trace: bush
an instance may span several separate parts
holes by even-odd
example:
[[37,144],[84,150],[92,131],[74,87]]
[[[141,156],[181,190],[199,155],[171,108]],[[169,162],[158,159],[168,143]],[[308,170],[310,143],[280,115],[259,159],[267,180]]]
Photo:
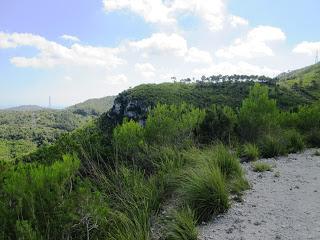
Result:
[[213,141],[218,140],[230,143],[231,136],[234,132],[235,125],[237,121],[237,116],[233,110],[227,106],[223,106],[213,105],[208,109],[206,111],[206,115],[203,122],[200,125],[198,134],[201,142],[204,143],[209,143]]
[[320,147],[320,129],[312,129],[311,131],[307,132],[306,137],[307,142],[310,146],[315,147]]
[[180,210],[175,210],[172,215],[166,223],[166,227],[165,231],[166,231],[164,239],[167,240],[197,240],[198,231],[197,230],[197,222],[195,218],[195,213],[188,207],[186,207]]
[[272,170],[272,166],[270,164],[262,162],[255,162],[252,164],[253,170],[253,171],[257,172],[261,172],[270,171]]
[[256,84],[250,89],[249,97],[242,101],[242,105],[240,109],[239,116],[239,128],[238,128],[240,135],[243,139],[248,141],[253,142],[262,136],[262,135],[270,133],[273,130],[278,127],[277,117],[279,113],[276,104],[275,100],[270,100],[268,96],[268,87],[262,86],[260,84]]
[[284,138],[287,151],[289,153],[299,152],[303,150],[305,147],[304,141],[302,135],[297,131],[293,129],[289,130],[288,129],[285,133],[284,131]]
[[133,160],[135,155],[139,152],[144,143],[144,135],[143,128],[137,123],[132,120],[128,121],[124,120],[123,124],[116,127],[113,132],[113,145],[116,153],[116,157],[119,157],[124,160],[130,158],[131,156],[131,160]]
[[102,194],[94,189],[89,182],[83,181],[76,177],[80,163],[78,159],[70,155],[66,155],[63,161],[57,161],[53,164],[48,166],[37,164],[25,164],[21,163],[13,168],[6,168],[4,179],[1,184],[0,221],[0,232],[2,236],[6,236],[11,239],[41,239],[45,238],[56,239],[68,239],[73,238],[82,239],[90,237],[95,238],[101,238],[105,237],[105,229],[107,222],[106,218],[109,210],[106,200]]
[[259,148],[254,144],[252,144],[248,143],[243,146],[243,157],[245,157],[247,161],[256,161],[259,157],[260,153],[259,152]]
[[197,218],[199,222],[209,220],[212,215],[222,213],[226,211],[229,206],[228,193],[224,178],[219,169],[215,168],[210,168],[212,167],[204,165],[201,167],[188,169],[181,178],[180,188],[179,191],[182,197],[186,204],[190,206],[194,211]]
[[193,132],[199,125],[203,120],[205,116],[205,112],[197,108],[194,108],[186,104],[182,104],[178,106],[174,105],[164,105],[158,104],[149,114],[146,122],[145,131],[145,136],[148,144],[154,145],[179,146],[183,146],[193,140]]
[[237,158],[235,154],[231,153],[229,149],[227,149],[223,144],[219,144],[211,149],[212,153],[211,151],[212,156],[211,161],[215,166],[219,168],[221,172],[226,178],[226,179],[230,179],[235,177],[242,176],[243,174],[242,168],[238,158]]
[[284,143],[283,140],[276,137],[269,135],[264,136],[259,142],[259,148],[263,157],[268,158],[274,157],[287,154],[286,148]]

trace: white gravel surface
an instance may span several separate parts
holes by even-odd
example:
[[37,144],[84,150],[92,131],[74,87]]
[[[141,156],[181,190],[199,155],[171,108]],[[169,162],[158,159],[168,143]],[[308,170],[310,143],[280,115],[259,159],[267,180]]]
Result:
[[314,155],[316,149],[311,149],[299,154],[291,154],[286,157],[282,157],[275,159],[264,159],[260,160],[274,165],[272,172],[257,173],[252,171],[251,163],[244,163],[243,165],[252,188],[246,192],[243,203],[234,203],[231,209],[224,215],[216,217],[212,222],[203,225],[199,227],[199,235],[201,240],[262,240],[275,239],[298,240],[320,240],[320,157]]

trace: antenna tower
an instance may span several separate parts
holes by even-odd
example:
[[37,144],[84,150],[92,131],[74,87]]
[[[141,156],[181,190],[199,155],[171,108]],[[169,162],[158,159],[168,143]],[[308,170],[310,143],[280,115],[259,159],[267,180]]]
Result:
[[49,107],[50,109],[52,105],[51,104],[51,96],[49,96]]

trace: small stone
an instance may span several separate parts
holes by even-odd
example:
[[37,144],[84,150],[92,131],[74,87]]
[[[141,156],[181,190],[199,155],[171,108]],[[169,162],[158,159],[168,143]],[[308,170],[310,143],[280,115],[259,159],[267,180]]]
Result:
[[316,190],[314,190],[314,192],[319,192]]
[[261,223],[257,221],[253,223],[255,224],[253,225],[257,226],[261,225]]
[[298,187],[297,185],[293,188],[298,189],[299,189],[299,185]]
[[290,187],[290,191],[292,191],[292,187]]
[[281,236],[280,235],[276,235],[275,239],[278,240],[282,239],[281,238]]
[[230,228],[226,230],[226,232],[227,234],[231,234],[232,233],[234,229],[232,228]]

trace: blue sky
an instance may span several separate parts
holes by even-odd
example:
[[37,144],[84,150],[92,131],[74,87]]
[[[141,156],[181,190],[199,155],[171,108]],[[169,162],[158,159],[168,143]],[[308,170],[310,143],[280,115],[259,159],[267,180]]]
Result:
[[198,77],[202,75],[243,73],[275,76],[280,72],[308,65],[313,63],[316,51],[320,48],[320,31],[318,31],[320,2],[316,0],[194,0],[124,0],[120,1],[114,0],[30,0],[26,1],[16,0],[3,0],[0,4],[0,107],[24,104],[36,104],[46,106],[50,95],[55,106],[66,106],[90,98],[116,94],[131,86],[135,86],[142,83],[157,83],[167,81],[173,76],[178,78],[189,77]]

